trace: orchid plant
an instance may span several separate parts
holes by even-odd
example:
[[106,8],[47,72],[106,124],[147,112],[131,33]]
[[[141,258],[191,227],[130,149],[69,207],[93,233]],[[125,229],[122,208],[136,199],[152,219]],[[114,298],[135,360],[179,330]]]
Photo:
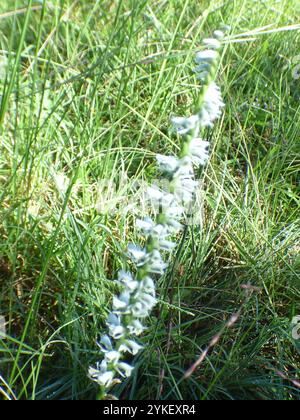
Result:
[[216,31],[212,37],[203,41],[205,49],[196,55],[196,65],[195,72],[197,77],[201,82],[201,90],[194,115],[187,117],[175,117],[171,120],[178,135],[183,138],[181,151],[179,157],[173,156],[157,155],[157,161],[160,171],[170,180],[170,191],[164,191],[154,187],[149,187],[147,191],[148,199],[161,209],[154,220],[149,217],[142,220],[137,220],[136,226],[143,237],[144,247],[137,246],[132,244],[128,245],[128,256],[135,268],[134,272],[120,271],[116,283],[121,287],[121,293],[113,298],[112,310],[107,319],[107,333],[102,335],[98,344],[101,351],[102,360],[89,370],[89,377],[100,385],[100,398],[105,399],[110,389],[124,378],[130,377],[134,368],[126,359],[126,355],[135,356],[143,348],[137,340],[146,329],[145,320],[150,314],[157,302],[156,296],[155,277],[163,275],[169,265],[164,261],[165,252],[171,252],[176,246],[176,241],[172,240],[180,232],[186,208],[192,206],[197,185],[195,178],[195,167],[204,166],[209,158],[209,143],[201,139],[201,135],[206,128],[213,126],[215,121],[221,116],[223,104],[220,90],[215,81],[220,56],[219,52],[224,35],[223,31]]

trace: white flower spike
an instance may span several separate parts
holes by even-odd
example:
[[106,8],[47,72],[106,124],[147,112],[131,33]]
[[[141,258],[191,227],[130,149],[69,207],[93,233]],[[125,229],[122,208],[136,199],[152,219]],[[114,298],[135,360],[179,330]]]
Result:
[[164,259],[166,253],[171,251],[177,245],[172,237],[182,229],[181,222],[186,212],[193,203],[198,184],[195,180],[194,166],[204,166],[209,158],[209,143],[201,139],[202,130],[213,126],[214,122],[221,116],[224,105],[219,87],[215,83],[217,64],[220,56],[219,51],[224,33],[216,30],[213,37],[204,40],[205,50],[200,52],[196,55],[197,66],[195,70],[196,75],[201,81],[203,86],[195,114],[189,117],[172,117],[172,124],[178,135],[183,137],[183,142],[180,157],[159,155],[156,157],[159,169],[168,177],[171,187],[170,191],[164,191],[154,187],[149,187],[146,194],[147,198],[159,211],[156,221],[148,217],[136,221],[136,227],[142,234],[145,248],[129,244],[127,254],[134,266],[134,273],[130,271],[120,271],[116,283],[122,289],[120,295],[113,297],[112,310],[107,319],[108,335],[102,335],[99,345],[102,355],[102,361],[89,370],[89,377],[100,385],[101,394],[104,399],[107,392],[123,378],[127,378],[131,376],[134,367],[124,360],[127,354],[131,357],[137,355],[143,348],[136,340],[146,329],[141,320],[148,318],[157,302],[155,286],[155,278],[165,274],[168,265]]

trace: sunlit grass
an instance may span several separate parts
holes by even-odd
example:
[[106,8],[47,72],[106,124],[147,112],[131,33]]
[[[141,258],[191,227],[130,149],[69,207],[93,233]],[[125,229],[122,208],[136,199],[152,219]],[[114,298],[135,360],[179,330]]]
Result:
[[[212,143],[212,159],[205,171],[205,224],[189,229],[170,271],[160,283],[160,304],[149,321],[151,327],[143,339],[147,349],[138,357],[135,376],[118,390],[121,399],[191,399],[298,399],[299,391],[292,382],[283,380],[276,372],[281,371],[290,379],[299,378],[299,344],[292,339],[290,324],[293,316],[300,314],[299,205],[299,115],[300,81],[293,78],[294,58],[299,56],[299,4],[290,0],[280,2],[247,0],[202,2],[190,0],[153,1],[62,1],[35,2],[2,0],[0,7],[0,59],[1,80],[0,209],[0,315],[6,316],[8,337],[0,342],[0,388],[3,398],[44,399],[82,399],[95,397],[98,389],[87,379],[87,368],[98,358],[96,340],[102,330],[115,287],[111,282],[121,265],[126,244],[134,234],[132,208],[125,216],[120,207],[114,212],[114,201],[123,202],[132,192],[132,182],[136,179],[151,181],[155,176],[154,153],[176,152],[179,146],[169,129],[170,116],[189,113],[197,87],[192,71],[194,53],[201,44],[201,39],[224,23],[232,26],[232,38],[225,49],[219,81],[227,104],[223,119],[207,137]],[[187,381],[182,376],[235,312],[240,310],[241,315],[237,323],[225,332],[202,365]],[[112,198],[100,195],[99,182],[104,179],[114,180],[119,187]]]

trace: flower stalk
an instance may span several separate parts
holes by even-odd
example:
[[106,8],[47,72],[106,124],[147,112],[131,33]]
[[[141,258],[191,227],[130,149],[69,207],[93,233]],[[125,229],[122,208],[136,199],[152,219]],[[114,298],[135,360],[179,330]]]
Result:
[[132,359],[143,348],[137,339],[146,330],[145,321],[157,303],[155,282],[155,278],[164,274],[168,266],[165,260],[165,254],[170,253],[177,246],[173,238],[181,231],[185,210],[191,206],[193,202],[197,185],[194,167],[204,166],[209,158],[209,143],[201,139],[201,135],[206,128],[211,127],[220,116],[224,105],[219,88],[215,82],[219,59],[219,51],[224,34],[217,30],[212,38],[204,40],[205,50],[200,52],[196,56],[197,65],[195,72],[202,85],[200,94],[196,106],[195,114],[189,117],[172,117],[173,126],[178,135],[182,137],[182,147],[179,157],[171,156],[157,155],[157,163],[160,170],[170,181],[170,191],[166,192],[154,187],[149,187],[147,191],[147,198],[155,207],[160,209],[159,213],[154,220],[148,217],[143,220],[137,220],[136,226],[144,240],[145,246],[141,247],[133,244],[129,244],[127,254],[134,268],[133,272],[120,271],[116,281],[122,290],[120,295],[113,297],[112,310],[106,321],[108,333],[101,336],[99,345],[103,359],[95,367],[89,369],[89,377],[100,385],[100,398],[104,399],[111,388],[126,378],[130,377],[134,368],[129,362],[124,361],[128,354]]

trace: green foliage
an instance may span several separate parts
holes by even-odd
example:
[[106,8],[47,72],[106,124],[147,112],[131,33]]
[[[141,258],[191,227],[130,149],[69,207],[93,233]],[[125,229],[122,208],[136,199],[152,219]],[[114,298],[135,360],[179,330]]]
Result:
[[[46,5],[36,1],[2,0],[0,7],[0,57],[8,57],[0,62],[0,200],[0,315],[6,316],[8,337],[0,341],[0,393],[5,399],[94,399],[98,390],[87,378],[87,367],[98,358],[96,341],[101,332],[115,287],[110,280],[123,263],[123,252],[128,241],[134,237],[132,213],[112,212],[116,199],[119,203],[131,194],[131,179],[150,180],[156,176],[153,167],[155,153],[178,152],[179,146],[169,129],[171,115],[187,114],[197,92],[197,85],[191,70],[193,57],[203,38],[225,23],[232,26],[232,40],[227,44],[219,80],[227,106],[223,119],[207,137],[212,142],[213,158],[205,171],[204,224],[189,229],[172,268],[160,283],[160,304],[149,321],[150,328],[143,340],[147,347],[137,360],[136,376],[118,389],[120,398],[129,399],[299,399],[299,391],[294,384],[278,375],[278,371],[291,379],[299,378],[299,343],[293,340],[290,325],[293,317],[300,314],[299,211],[299,91],[300,81],[293,78],[294,58],[299,56],[299,3],[291,0],[273,1],[236,0],[212,1],[178,0],[165,1],[105,0],[49,0]],[[241,316],[232,328],[227,329],[197,371],[188,379],[183,379],[184,374],[233,314],[241,309]],[[100,179],[111,179],[120,186],[110,198],[99,195]],[[122,186],[121,182],[126,176],[130,182]]]

